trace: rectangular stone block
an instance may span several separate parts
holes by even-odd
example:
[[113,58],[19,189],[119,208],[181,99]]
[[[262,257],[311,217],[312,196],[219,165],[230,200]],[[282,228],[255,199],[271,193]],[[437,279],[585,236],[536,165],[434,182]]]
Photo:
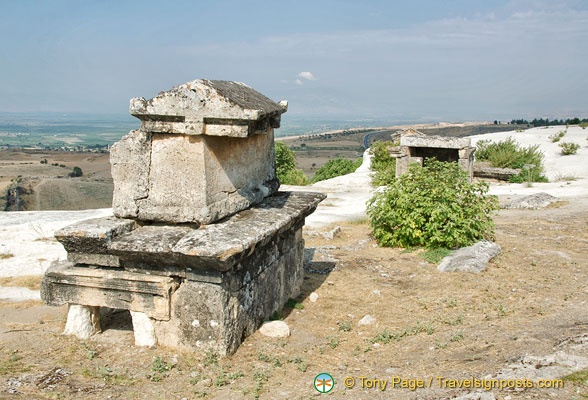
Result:
[[41,285],[41,297],[48,305],[77,304],[88,306],[98,306],[142,312],[155,319],[167,321],[170,317],[170,297],[178,285],[178,281],[174,278],[127,272],[83,267],[77,267],[70,263],[58,263],[51,266],[44,275]]

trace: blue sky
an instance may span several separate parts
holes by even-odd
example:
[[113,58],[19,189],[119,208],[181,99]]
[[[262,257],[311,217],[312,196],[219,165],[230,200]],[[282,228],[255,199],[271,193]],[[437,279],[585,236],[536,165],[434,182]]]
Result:
[[565,117],[575,115],[588,116],[588,1],[467,1],[333,1],[329,0],[299,1],[31,1],[0,1],[0,112],[50,112],[127,113],[130,97],[150,97],[175,85],[197,78],[240,80],[275,100],[288,99],[290,116],[329,119],[429,120],[438,121],[506,119],[521,116]]

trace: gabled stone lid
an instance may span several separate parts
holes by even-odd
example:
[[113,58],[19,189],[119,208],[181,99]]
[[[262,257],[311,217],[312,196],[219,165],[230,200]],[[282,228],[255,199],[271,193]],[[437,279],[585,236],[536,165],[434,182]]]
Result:
[[176,134],[246,137],[258,133],[264,133],[270,128],[279,128],[281,114],[287,111],[287,101],[277,103],[243,83],[231,81],[198,79],[175,87],[149,100],[142,98],[132,98],[130,104],[130,113],[142,121],[141,126],[143,130],[160,133],[178,133]]

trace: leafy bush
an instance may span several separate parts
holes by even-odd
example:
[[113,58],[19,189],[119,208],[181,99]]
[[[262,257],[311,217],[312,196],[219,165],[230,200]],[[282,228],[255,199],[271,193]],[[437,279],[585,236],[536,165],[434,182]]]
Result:
[[352,173],[362,164],[362,158],[354,161],[347,159],[340,158],[336,158],[328,161],[317,170],[311,181],[313,183],[328,179],[347,174]]
[[575,143],[567,142],[563,142],[559,144],[559,147],[561,147],[561,151],[562,155],[569,155],[576,154],[577,151],[580,147],[580,145]]
[[390,155],[389,148],[398,145],[398,142],[382,141],[375,141],[370,147],[370,154],[372,155],[371,164],[371,169],[375,172],[372,176],[372,183],[376,186],[382,186],[391,183],[395,176],[396,166],[396,159]]
[[282,142],[276,142],[275,145],[276,170],[278,177],[284,175],[288,172],[296,167],[295,160],[295,153],[290,149]]
[[482,140],[477,143],[476,159],[484,161],[489,161],[492,167],[503,168],[528,169],[528,175],[533,182],[538,182],[547,181],[543,174],[543,160],[544,156],[543,152],[539,151],[539,145],[534,145],[527,147],[522,147],[510,137],[504,141],[492,142],[488,140]]
[[581,129],[586,129],[587,126],[588,128],[588,122],[581,122],[579,125],[579,127],[583,128]]
[[410,165],[407,173],[395,179],[382,191],[377,193],[369,200],[367,210],[374,236],[382,246],[398,246],[407,247],[422,246],[428,248],[452,248],[466,246],[484,238],[492,238],[494,224],[490,214],[499,207],[496,197],[487,195],[488,183],[470,183],[466,172],[456,163],[439,162],[433,159],[426,159],[424,168],[416,164]]
[[296,169],[295,157],[295,153],[282,142],[276,142],[275,146],[276,166],[276,172],[278,178],[282,184],[293,185],[309,185],[309,180],[300,169]]

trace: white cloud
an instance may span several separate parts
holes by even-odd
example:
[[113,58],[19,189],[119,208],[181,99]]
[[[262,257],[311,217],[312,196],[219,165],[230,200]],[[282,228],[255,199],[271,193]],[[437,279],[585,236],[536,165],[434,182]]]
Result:
[[303,83],[300,79],[296,79],[295,82],[297,85],[302,85]]
[[300,79],[301,78],[308,80],[316,80],[316,77],[310,72],[301,72],[297,75]]

